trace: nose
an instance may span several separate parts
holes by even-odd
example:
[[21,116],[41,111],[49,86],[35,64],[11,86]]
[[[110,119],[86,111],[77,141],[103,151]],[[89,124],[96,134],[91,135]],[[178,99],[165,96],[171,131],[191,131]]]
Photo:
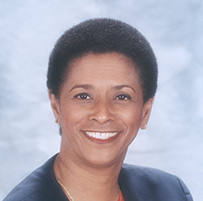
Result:
[[90,116],[90,120],[92,120],[97,122],[101,124],[105,124],[105,123],[114,121],[115,120],[115,116],[112,110],[112,108],[110,104],[106,101],[98,101],[94,106],[93,110]]

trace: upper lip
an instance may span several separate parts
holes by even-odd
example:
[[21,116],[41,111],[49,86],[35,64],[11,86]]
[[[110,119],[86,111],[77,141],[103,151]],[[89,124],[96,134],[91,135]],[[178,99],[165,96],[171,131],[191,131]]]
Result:
[[100,129],[100,131],[96,130],[83,130],[83,132],[88,132],[101,133],[118,133],[120,131],[109,131],[105,130],[101,131]]

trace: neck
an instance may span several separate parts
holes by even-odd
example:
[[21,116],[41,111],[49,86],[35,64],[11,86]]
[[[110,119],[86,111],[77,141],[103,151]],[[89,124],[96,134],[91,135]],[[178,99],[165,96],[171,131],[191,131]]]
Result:
[[[54,165],[54,169],[56,177],[63,185],[74,199],[74,201],[80,200],[87,201],[85,200],[91,201],[95,200],[100,201],[117,201],[119,193],[118,178],[119,174],[123,161],[102,168],[100,167],[94,168],[92,167],[82,166],[75,163],[67,156],[66,156],[61,153],[60,152],[55,161]],[[62,188],[67,196],[68,198],[67,192]]]

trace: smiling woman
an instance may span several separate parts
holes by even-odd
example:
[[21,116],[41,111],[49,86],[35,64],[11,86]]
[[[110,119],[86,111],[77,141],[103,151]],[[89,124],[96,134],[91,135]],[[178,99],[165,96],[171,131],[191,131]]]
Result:
[[61,151],[29,176],[15,188],[11,192],[3,201],[16,201],[20,200],[33,201],[60,200],[83,201],[122,201],[142,200],[159,201],[191,201],[192,198],[187,188],[181,180],[176,177],[162,171],[122,164],[129,146],[136,136],[139,128],[145,129],[150,116],[157,85],[157,68],[156,59],[150,46],[144,37],[134,28],[122,22],[109,19],[94,19],[82,23],[65,32],[55,45],[50,58],[47,83],[51,105],[56,121],[60,125],[61,141]]
[[90,166],[111,164],[116,161],[116,166],[121,166],[128,147],[137,134],[139,127],[147,124],[153,100],[152,98],[145,105],[143,102],[143,96],[139,78],[131,61],[125,56],[118,53],[114,53],[96,54],[91,53],[79,58],[68,66],[71,70],[66,81],[61,88],[59,98],[50,92],[50,98],[55,117],[61,127],[62,135],[61,154],[69,165],[73,160],[81,167],[88,164],[83,161],[89,162]]

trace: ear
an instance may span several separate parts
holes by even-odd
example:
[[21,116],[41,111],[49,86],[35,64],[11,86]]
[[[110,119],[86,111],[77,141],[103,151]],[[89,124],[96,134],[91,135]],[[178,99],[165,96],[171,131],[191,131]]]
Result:
[[152,106],[154,101],[154,97],[153,97],[147,101],[144,105],[143,107],[142,120],[140,128],[141,126],[141,129],[146,129],[147,125],[151,112]]
[[59,99],[57,98],[56,97],[54,94],[52,94],[50,90],[48,90],[49,98],[51,105],[52,110],[56,120],[55,121],[56,123],[60,123],[58,122],[59,120],[60,109],[58,108],[60,108],[59,105]]

